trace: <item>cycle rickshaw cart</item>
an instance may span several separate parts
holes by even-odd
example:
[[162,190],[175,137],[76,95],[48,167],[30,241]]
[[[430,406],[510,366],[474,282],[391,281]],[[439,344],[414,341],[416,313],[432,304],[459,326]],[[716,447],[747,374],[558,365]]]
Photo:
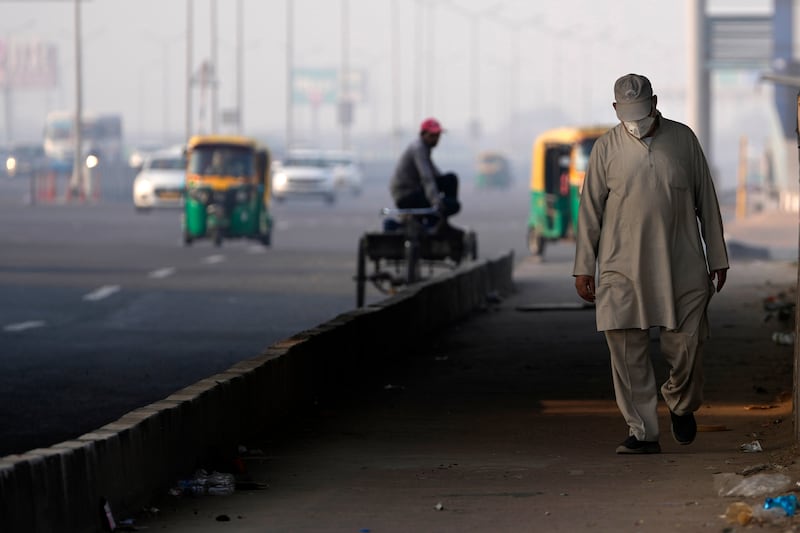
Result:
[[437,270],[457,268],[465,259],[477,260],[477,237],[474,231],[447,226],[442,229],[436,228],[438,218],[437,211],[432,208],[400,209],[383,208],[380,213],[383,217],[383,231],[365,232],[359,240],[358,247],[356,282],[356,303],[358,308],[364,305],[366,289],[368,283],[384,294],[394,294],[399,288],[430,278]]

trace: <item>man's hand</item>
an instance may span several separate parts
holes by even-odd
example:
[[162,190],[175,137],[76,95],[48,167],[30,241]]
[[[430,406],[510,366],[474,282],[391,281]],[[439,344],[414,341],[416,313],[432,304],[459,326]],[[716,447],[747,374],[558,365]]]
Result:
[[716,293],[720,292],[725,284],[727,277],[727,269],[719,269],[709,273],[709,277],[712,283],[713,283],[716,277]]
[[578,295],[584,300],[591,303],[595,302],[595,281],[594,276],[584,275],[577,275],[575,278],[575,285]]

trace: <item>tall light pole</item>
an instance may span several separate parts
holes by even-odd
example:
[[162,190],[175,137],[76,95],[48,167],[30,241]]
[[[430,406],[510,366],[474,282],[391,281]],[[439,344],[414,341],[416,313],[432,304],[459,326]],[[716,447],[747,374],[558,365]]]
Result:
[[81,192],[87,195],[83,162],[82,129],[81,125],[83,112],[82,107],[82,54],[81,31],[81,15],[80,2],[83,0],[74,0],[74,33],[75,55],[75,93],[74,140],[73,172],[70,184],[70,189],[72,193],[76,193]]
[[341,0],[341,51],[342,57],[340,88],[340,103],[339,120],[341,128],[342,140],[342,150],[348,150],[350,146],[349,130],[352,119],[352,103],[349,88],[350,82],[349,59],[349,0]]
[[211,133],[218,133],[218,62],[217,13],[217,0],[210,0],[210,13],[211,58],[210,79],[211,89],[211,118],[210,123]]
[[185,141],[188,141],[192,134],[193,126],[192,122],[193,106],[192,98],[193,74],[193,0],[187,0],[186,40],[186,77],[185,100]]
[[293,91],[293,72],[294,68],[293,47],[293,0],[286,0],[286,30],[287,34],[286,39],[286,117],[286,129],[285,140],[287,152],[292,145],[294,133],[293,128],[293,108],[294,104]]
[[392,0],[391,9],[391,32],[392,68],[391,83],[392,105],[392,127],[393,153],[397,152],[397,145],[401,133],[400,118],[401,114],[400,99],[401,92],[400,87],[401,72],[400,68],[401,58],[400,53],[401,47],[399,41],[399,19],[398,0]]
[[237,18],[236,71],[236,132],[241,135],[243,131],[243,114],[242,110],[243,100],[243,65],[244,43],[244,27],[243,0],[237,0]]

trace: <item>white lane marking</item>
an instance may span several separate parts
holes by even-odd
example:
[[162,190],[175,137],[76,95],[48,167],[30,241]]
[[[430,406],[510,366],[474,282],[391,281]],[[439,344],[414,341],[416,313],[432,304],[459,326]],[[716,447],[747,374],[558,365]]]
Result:
[[167,267],[155,270],[148,273],[148,277],[156,279],[162,279],[170,276],[175,273],[176,269],[173,267]]
[[203,259],[202,262],[208,264],[214,264],[219,263],[225,261],[225,255],[216,254],[214,255],[208,256]]
[[98,301],[108,297],[115,293],[119,291],[121,287],[118,285],[105,285],[107,286],[102,286],[87,294],[83,295],[83,300],[88,301]]
[[29,321],[11,324],[4,326],[3,330],[7,332],[18,332],[30,329],[34,329],[36,328],[43,327],[47,324],[43,321],[37,320],[35,321]]

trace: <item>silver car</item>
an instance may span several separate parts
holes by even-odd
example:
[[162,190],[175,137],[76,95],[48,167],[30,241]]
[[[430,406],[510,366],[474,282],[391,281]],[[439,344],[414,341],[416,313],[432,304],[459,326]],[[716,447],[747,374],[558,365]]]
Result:
[[364,183],[363,171],[360,162],[354,153],[347,151],[342,151],[330,150],[324,153],[326,159],[333,169],[336,186],[342,191],[346,191],[355,196],[361,195],[363,189]]
[[182,148],[173,148],[150,153],[145,160],[141,170],[134,179],[133,186],[133,199],[135,208],[141,212],[156,208],[182,207],[184,202],[186,159]]
[[333,168],[322,152],[311,150],[291,151],[284,160],[274,165],[272,171],[272,197],[278,201],[282,201],[289,197],[312,197],[321,198],[330,205],[336,201],[337,189]]

